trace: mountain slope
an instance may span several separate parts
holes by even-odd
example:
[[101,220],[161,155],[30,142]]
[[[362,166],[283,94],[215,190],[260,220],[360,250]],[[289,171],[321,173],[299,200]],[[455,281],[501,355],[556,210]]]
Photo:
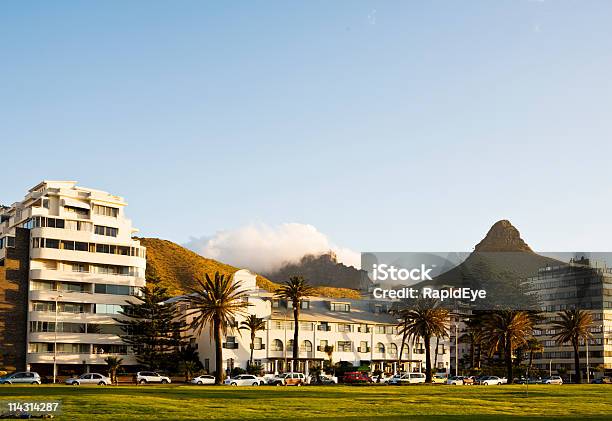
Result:
[[[188,292],[190,288],[196,285],[195,279],[203,277],[206,272],[211,275],[218,271],[222,274],[232,274],[239,269],[230,265],[206,258],[171,241],[154,238],[139,238],[141,244],[147,248],[147,269],[146,273],[147,279],[156,279],[160,281],[162,286],[166,287],[171,294],[178,295]],[[350,289],[327,287],[319,287],[316,295],[334,298],[359,298],[359,292]],[[262,276],[257,275],[257,286],[273,293],[280,285]]]
[[302,258],[299,263],[291,263],[287,264],[274,273],[265,275],[274,281],[281,281],[295,275],[301,275],[313,285],[325,285],[344,288],[348,288],[366,290],[371,281],[368,277],[367,272],[338,262],[336,257],[332,252],[320,255],[307,255]]

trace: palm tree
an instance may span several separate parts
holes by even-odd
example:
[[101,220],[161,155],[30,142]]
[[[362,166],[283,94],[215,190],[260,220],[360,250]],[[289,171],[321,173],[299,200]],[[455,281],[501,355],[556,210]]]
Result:
[[294,370],[296,369],[299,355],[299,319],[300,305],[303,298],[313,295],[314,290],[302,276],[292,276],[284,285],[280,287],[276,294],[279,297],[291,301],[293,311],[294,325],[293,350]]
[[245,291],[241,290],[241,283],[232,281],[231,277],[227,275],[221,275],[217,271],[212,280],[207,273],[204,281],[197,279],[198,287],[190,289],[193,293],[182,299],[190,304],[190,309],[184,317],[194,316],[190,323],[190,327],[199,336],[204,327],[208,325],[215,344],[215,384],[222,384],[224,379],[222,349],[222,336],[226,336],[228,329],[233,331],[235,315],[244,314],[244,310],[249,304],[242,299],[246,297]]
[[108,371],[111,382],[112,383],[117,384],[117,378],[116,374],[121,365],[122,365],[123,359],[115,356],[109,356],[104,359],[108,367]]
[[198,363],[192,360],[186,360],[182,362],[181,367],[183,370],[186,382],[190,381],[193,377],[193,375],[198,369]]
[[559,345],[569,342],[571,343],[574,351],[574,357],[576,377],[576,383],[581,384],[581,376],[579,356],[579,343],[581,340],[588,341],[592,336],[590,329],[593,323],[592,315],[587,311],[576,309],[561,311],[558,315],[561,319],[553,324],[553,329],[557,332],[553,337]]
[[330,371],[333,370],[333,360],[334,346],[330,345],[326,345],[323,350],[327,355],[328,357],[329,363],[329,367]]
[[432,380],[430,351],[431,345],[431,338],[435,336],[439,337],[443,337],[447,335],[447,325],[449,317],[448,310],[438,307],[439,302],[431,300],[419,300],[414,307],[408,307],[401,310],[401,318],[406,322],[400,326],[400,333],[415,340],[421,337],[424,341],[426,356],[426,382],[430,384]]
[[248,330],[250,333],[250,353],[249,366],[253,366],[254,343],[256,338],[256,334],[258,331],[262,331],[266,329],[266,323],[263,318],[260,318],[253,314],[250,314],[246,320],[242,321],[239,330]]
[[541,343],[534,337],[529,339],[528,340],[526,346],[526,347],[529,352],[529,360],[528,371],[531,371],[532,367],[533,360],[534,354],[538,354],[542,352],[543,351],[543,347]]
[[489,350],[489,356],[500,350],[503,350],[507,372],[508,383],[513,383],[513,373],[512,356],[515,349],[525,344],[528,338],[532,336],[533,326],[533,318],[527,311],[507,310],[501,310],[494,313],[489,313],[485,319],[483,325],[485,337],[488,338],[487,343]]
[[466,333],[459,339],[469,342],[470,346],[470,354],[471,368],[480,368],[482,352],[482,343],[484,339],[483,322],[482,314],[475,314],[466,321]]

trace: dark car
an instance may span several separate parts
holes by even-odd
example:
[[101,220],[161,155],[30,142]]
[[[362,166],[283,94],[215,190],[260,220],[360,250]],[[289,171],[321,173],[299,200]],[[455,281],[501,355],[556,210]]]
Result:
[[346,373],[345,373],[342,379],[343,383],[353,384],[356,383],[371,383],[372,381],[370,377],[365,373],[361,372],[348,372]]

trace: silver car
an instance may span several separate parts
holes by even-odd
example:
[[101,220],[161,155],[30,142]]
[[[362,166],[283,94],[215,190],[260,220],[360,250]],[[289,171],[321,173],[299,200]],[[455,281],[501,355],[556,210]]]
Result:
[[0,384],[36,384],[40,385],[42,383],[41,378],[38,373],[34,372],[17,372],[0,378]]
[[65,384],[69,385],[78,386],[82,384],[92,384],[104,386],[107,385],[111,385],[111,379],[101,374],[95,373],[87,373],[78,377],[70,378],[65,381]]

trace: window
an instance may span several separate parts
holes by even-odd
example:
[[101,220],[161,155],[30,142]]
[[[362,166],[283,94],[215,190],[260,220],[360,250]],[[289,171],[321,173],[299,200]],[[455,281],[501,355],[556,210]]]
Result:
[[308,352],[306,353],[312,352],[312,342],[308,340],[304,340],[301,345],[300,348],[300,352]]
[[317,330],[322,331],[331,331],[331,327],[328,322],[322,322],[317,326]]
[[95,313],[100,314],[121,314],[119,313],[123,311],[123,309],[121,305],[113,304],[95,304]]
[[263,342],[262,338],[256,337],[254,340],[253,344],[254,348],[252,349],[256,350],[260,350],[264,349]]
[[325,352],[325,349],[328,345],[328,341],[326,340],[320,340],[318,349],[316,350],[323,352]]
[[350,312],[350,304],[346,303],[336,303],[332,302],[330,305],[331,311],[342,312]]
[[280,308],[280,300],[278,299],[272,299],[272,308]]
[[308,300],[302,300],[300,303],[301,310],[302,309],[310,309],[310,301]]
[[367,341],[361,341],[358,350],[358,352],[362,353],[366,353],[370,351]]
[[287,341],[287,351],[291,351],[293,348],[293,343],[294,343],[293,339],[291,339]]
[[385,332],[385,326],[383,325],[376,325],[375,328],[375,333],[378,334],[384,334]]
[[352,332],[352,324],[340,323],[337,325],[337,331],[340,332]]
[[277,339],[275,339],[274,341],[273,339],[271,350],[274,351],[283,351],[283,344],[281,340]]
[[118,208],[111,207],[100,205],[93,205],[93,210],[95,214],[99,215],[112,217],[117,218],[118,214]]
[[95,225],[95,234],[100,235],[106,236],[117,237],[118,233],[118,229],[116,228],[98,225]]
[[338,346],[338,352],[352,352],[352,342],[350,341],[339,341],[337,342]]
[[122,295],[130,295],[130,287],[124,285],[102,284],[95,284],[95,293],[105,294]]
[[382,354],[386,353],[385,352],[385,348],[384,344],[379,342],[376,346],[376,352]]
[[393,343],[389,344],[389,354],[393,357],[397,357],[398,351],[397,345]]
[[60,241],[56,239],[45,239],[45,248],[48,248],[59,249]]
[[305,331],[313,331],[313,323],[309,322],[300,322],[300,330]]

